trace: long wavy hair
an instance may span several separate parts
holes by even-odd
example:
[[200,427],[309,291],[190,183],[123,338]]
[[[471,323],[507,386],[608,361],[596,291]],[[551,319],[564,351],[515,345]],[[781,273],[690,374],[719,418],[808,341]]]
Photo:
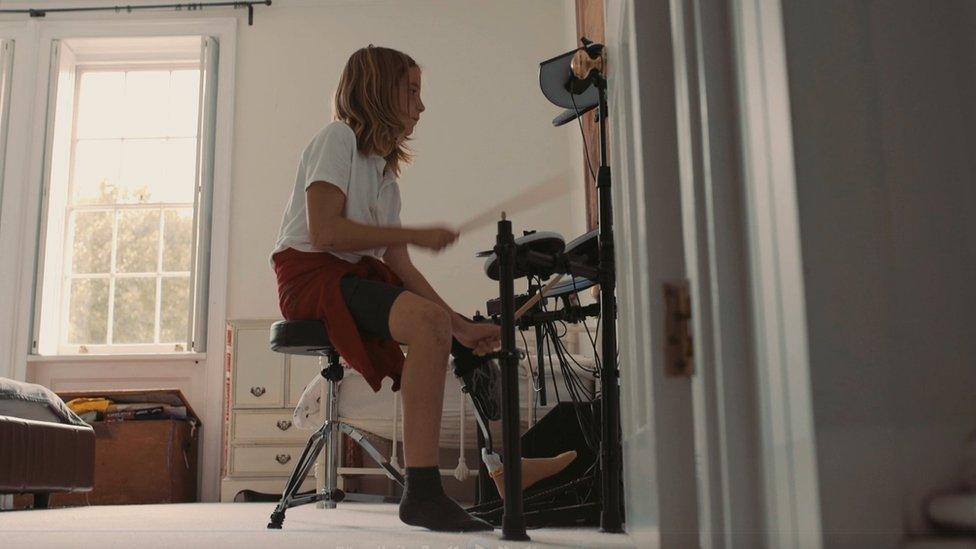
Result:
[[399,177],[401,162],[409,163],[413,154],[399,138],[407,128],[402,119],[399,93],[410,68],[419,66],[409,55],[390,48],[370,46],[358,50],[351,55],[342,72],[334,100],[334,118],[348,124],[356,134],[358,151],[364,155],[377,154],[386,160],[386,171]]

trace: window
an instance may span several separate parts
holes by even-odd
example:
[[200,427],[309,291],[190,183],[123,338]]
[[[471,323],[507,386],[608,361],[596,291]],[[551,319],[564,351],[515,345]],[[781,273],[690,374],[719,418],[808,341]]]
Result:
[[2,211],[2,205],[4,184],[5,164],[7,146],[10,103],[11,81],[14,44],[14,40],[0,40],[0,211]]
[[69,172],[64,266],[61,346],[131,345],[166,344],[172,349],[187,339],[190,268],[199,69],[149,68],[145,69],[96,69],[79,72],[76,136],[72,140],[72,168]]
[[45,191],[35,325],[34,352],[39,354],[134,353],[181,352],[193,349],[193,329],[206,277],[201,255],[207,241],[207,157],[212,155],[212,140],[200,135],[212,133],[200,110],[209,106],[201,77],[208,69],[200,62],[208,57],[200,37],[67,39],[59,43],[52,64]]

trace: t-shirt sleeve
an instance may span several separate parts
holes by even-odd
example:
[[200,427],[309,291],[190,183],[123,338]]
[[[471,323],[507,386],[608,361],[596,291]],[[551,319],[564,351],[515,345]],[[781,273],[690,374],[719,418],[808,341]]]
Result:
[[398,185],[394,185],[394,197],[392,206],[389,213],[388,226],[395,227],[402,227],[400,216],[402,204]]
[[354,132],[347,125],[337,122],[333,122],[320,132],[310,144],[305,157],[305,191],[313,182],[322,181],[333,184],[348,196],[351,177],[351,167],[353,158],[356,151],[356,141]]

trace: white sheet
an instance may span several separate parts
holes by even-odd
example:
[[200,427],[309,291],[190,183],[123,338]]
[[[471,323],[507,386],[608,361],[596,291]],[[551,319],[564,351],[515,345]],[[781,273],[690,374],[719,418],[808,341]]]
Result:
[[40,385],[22,382],[0,377],[0,415],[40,421],[88,426],[84,421],[70,410],[65,404],[62,399],[49,389]]

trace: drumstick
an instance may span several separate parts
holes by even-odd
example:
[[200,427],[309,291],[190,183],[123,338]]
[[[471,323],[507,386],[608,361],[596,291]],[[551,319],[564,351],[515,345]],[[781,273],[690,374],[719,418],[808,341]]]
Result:
[[547,200],[560,195],[570,189],[567,179],[562,176],[557,176],[530,188],[480,213],[460,224],[455,230],[459,233],[465,233],[497,220],[501,211],[505,211],[509,214],[534,207]]
[[556,284],[560,281],[563,275],[559,274],[551,281],[524,304],[515,313],[513,321],[517,322],[521,316],[522,316],[530,309]]
[[543,288],[533,296],[515,312],[514,319],[516,322],[521,316],[535,305],[554,285],[560,281],[563,275],[559,274]]

